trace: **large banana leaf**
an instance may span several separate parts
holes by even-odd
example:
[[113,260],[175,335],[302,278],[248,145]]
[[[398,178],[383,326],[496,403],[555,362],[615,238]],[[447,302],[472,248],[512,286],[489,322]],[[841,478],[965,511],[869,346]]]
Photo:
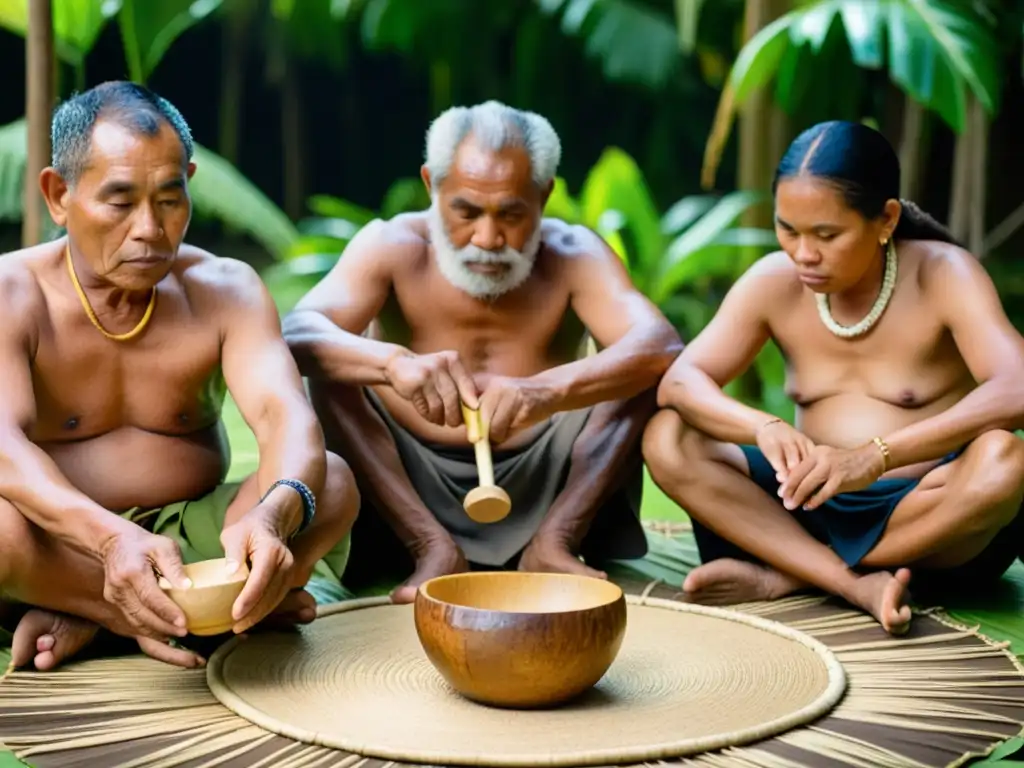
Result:
[[[562,29],[568,35],[585,39],[585,53],[601,61],[605,76],[612,80],[635,83],[661,89],[670,82],[681,59],[680,34],[672,17],[636,0],[536,0],[542,11],[551,14],[561,12]],[[688,34],[696,24],[694,11],[682,6],[695,0],[676,0],[684,13],[683,18],[691,25],[681,29]]]
[[[190,191],[197,216],[213,218],[249,235],[277,257],[284,256],[298,236],[298,230],[280,209],[228,162],[207,148],[197,145],[195,155],[197,170],[190,184]],[[25,121],[22,119],[0,127],[0,220],[21,220],[22,206],[27,149]]]
[[131,79],[143,84],[156,67],[172,43],[185,31],[214,12],[220,5],[222,0],[121,0],[119,19],[126,58]]
[[[754,35],[741,50],[731,70],[706,147],[704,182],[709,187],[738,109],[750,94],[779,77],[787,53],[795,46],[816,56],[824,54],[834,24],[844,30],[852,59],[862,69],[880,69],[887,63],[891,80],[915,100],[936,113],[957,133],[963,132],[966,121],[968,95],[974,95],[991,116],[999,110],[1001,81],[1000,51],[991,21],[970,4],[951,0],[820,0],[789,12]],[[784,78],[778,87],[787,94],[793,84]]]
[[[60,0],[52,4],[52,11],[55,52],[60,59],[71,65],[80,66],[108,20],[121,10],[123,0]],[[28,23],[28,0],[0,0],[0,26],[22,36],[26,35]]]

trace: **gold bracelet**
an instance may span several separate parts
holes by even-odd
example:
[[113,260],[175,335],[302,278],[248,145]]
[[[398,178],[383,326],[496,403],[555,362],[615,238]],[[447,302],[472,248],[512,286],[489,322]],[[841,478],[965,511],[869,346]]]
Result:
[[886,442],[880,437],[875,437],[872,441],[878,448],[882,455],[883,461],[883,473],[888,470],[891,458],[890,450]]

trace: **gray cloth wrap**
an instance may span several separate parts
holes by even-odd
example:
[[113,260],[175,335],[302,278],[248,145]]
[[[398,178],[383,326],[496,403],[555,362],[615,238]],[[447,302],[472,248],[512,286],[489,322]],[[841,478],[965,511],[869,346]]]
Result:
[[[462,505],[467,493],[480,483],[472,446],[463,448],[425,443],[394,420],[372,390],[365,389],[368,398],[387,426],[396,444],[400,458],[414,488],[427,507],[453,538],[469,561],[500,568],[528,544],[564,485],[569,469],[574,444],[587,423],[591,408],[558,413],[545,423],[534,428],[536,436],[522,447],[507,451],[492,447],[495,484],[507,492],[513,504],[509,515],[499,522],[488,524],[478,523],[469,518]],[[632,525],[638,527],[639,498],[636,499]]]

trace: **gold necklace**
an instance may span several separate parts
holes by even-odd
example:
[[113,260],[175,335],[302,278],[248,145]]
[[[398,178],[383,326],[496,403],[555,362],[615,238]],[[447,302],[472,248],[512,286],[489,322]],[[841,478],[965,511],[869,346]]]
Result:
[[106,338],[116,341],[127,341],[137,336],[144,330],[151,318],[155,307],[157,291],[155,285],[152,290],[150,300],[144,315],[134,329],[122,334],[112,334],[103,327],[91,306],[77,277],[70,252],[69,245],[66,249],[66,261],[71,279],[82,304],[91,322]]

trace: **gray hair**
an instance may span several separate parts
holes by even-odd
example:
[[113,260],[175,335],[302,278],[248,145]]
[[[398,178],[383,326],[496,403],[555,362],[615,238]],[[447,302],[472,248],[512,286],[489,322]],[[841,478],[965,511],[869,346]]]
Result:
[[456,151],[467,136],[472,135],[473,140],[486,150],[497,151],[512,146],[524,148],[530,157],[532,179],[541,188],[554,179],[561,157],[561,147],[559,137],[547,119],[533,112],[515,109],[497,101],[492,100],[472,107],[451,107],[434,120],[427,133],[425,166],[429,169],[432,184],[435,188],[450,172]]
[[68,184],[73,186],[87,166],[91,145],[93,128],[100,119],[109,119],[139,135],[155,136],[163,123],[174,129],[182,144],[183,164],[187,165],[194,153],[194,143],[189,126],[179,111],[169,102],[143,86],[125,81],[114,81],[101,84],[87,91],[74,95],[55,109],[51,121],[52,166]]

